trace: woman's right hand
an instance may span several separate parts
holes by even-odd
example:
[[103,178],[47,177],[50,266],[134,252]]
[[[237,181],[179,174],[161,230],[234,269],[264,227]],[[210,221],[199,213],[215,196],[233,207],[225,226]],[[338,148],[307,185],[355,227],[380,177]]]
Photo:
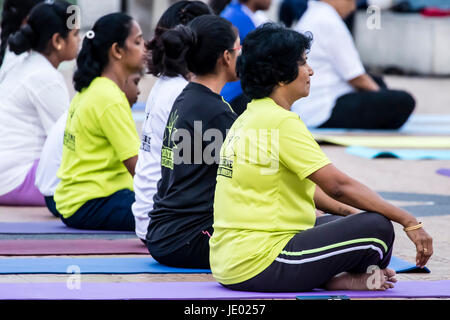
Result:
[[415,245],[417,254],[416,255],[416,265],[422,269],[426,264],[433,253],[433,246],[432,241],[433,243],[432,237],[422,228],[410,231],[406,231],[406,234]]

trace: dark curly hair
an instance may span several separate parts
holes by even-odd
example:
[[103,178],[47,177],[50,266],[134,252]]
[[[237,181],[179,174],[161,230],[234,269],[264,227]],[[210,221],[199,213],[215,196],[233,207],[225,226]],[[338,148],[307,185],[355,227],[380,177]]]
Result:
[[302,34],[275,23],[266,23],[249,33],[245,38],[243,42],[242,54],[238,57],[236,69],[238,75],[241,80],[241,85],[244,93],[251,99],[259,99],[269,96],[277,85],[282,82],[287,84],[295,80],[298,75],[298,64],[306,62],[302,56],[309,51],[312,40],[312,33]]
[[186,34],[177,35],[176,33],[167,31],[179,25],[186,25],[195,18],[202,15],[212,14],[212,10],[206,4],[201,1],[179,1],[168,8],[161,17],[157,24],[153,39],[146,45],[148,52],[147,62],[149,73],[155,76],[165,76],[174,77],[180,75],[186,77],[188,70],[186,65],[185,56],[186,51],[184,48],[186,41]]

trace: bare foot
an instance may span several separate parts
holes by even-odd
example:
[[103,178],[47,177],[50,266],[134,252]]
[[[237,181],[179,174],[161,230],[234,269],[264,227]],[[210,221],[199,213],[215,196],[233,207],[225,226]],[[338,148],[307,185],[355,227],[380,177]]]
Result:
[[377,269],[372,269],[371,273],[366,273],[354,274],[345,272],[338,275],[333,278],[326,283],[326,289],[332,291],[338,290],[375,291],[383,291],[394,287],[393,283],[397,282],[395,276],[396,274],[394,270],[388,268],[384,269],[375,268]]

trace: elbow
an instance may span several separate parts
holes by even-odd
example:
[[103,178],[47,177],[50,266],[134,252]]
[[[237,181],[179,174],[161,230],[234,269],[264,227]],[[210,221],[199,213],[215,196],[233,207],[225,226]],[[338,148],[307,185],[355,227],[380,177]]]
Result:
[[339,201],[343,196],[344,198],[345,193],[343,185],[339,183],[337,183],[330,187],[328,191],[328,195],[334,199]]
[[331,197],[336,200],[340,200],[344,195],[344,192],[339,188],[335,188],[337,189],[333,189],[330,194]]

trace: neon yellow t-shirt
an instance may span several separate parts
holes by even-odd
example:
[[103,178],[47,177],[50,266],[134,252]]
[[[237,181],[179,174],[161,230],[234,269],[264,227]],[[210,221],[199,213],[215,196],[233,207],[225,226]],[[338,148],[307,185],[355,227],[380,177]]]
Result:
[[126,96],[114,82],[104,77],[96,77],[88,87],[74,97],[69,109],[64,138],[62,161],[57,175],[61,180],[57,187],[54,197],[57,210],[66,218],[70,217],[86,202],[93,199],[109,196],[118,191],[124,189],[133,190],[133,180],[123,161],[138,155],[140,141]]
[[304,124],[296,114],[284,109],[269,98],[251,101],[245,112],[238,118],[231,128],[221,149],[214,205],[214,232],[210,242],[210,262],[213,275],[221,284],[233,284],[245,281],[257,275],[271,264],[295,234],[313,227],[315,223],[315,205],[313,199],[316,185],[306,177],[330,163]]

